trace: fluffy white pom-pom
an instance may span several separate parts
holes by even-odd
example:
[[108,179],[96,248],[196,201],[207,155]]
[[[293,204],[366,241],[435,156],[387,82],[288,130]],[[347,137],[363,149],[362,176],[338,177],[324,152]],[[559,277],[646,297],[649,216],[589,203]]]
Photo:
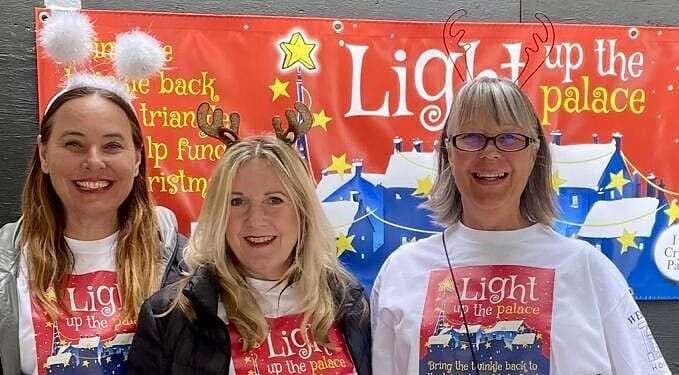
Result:
[[158,72],[163,68],[165,61],[165,55],[161,45],[156,39],[145,33],[140,31],[133,31],[117,35],[116,40],[114,59],[114,66],[117,76],[121,78],[134,79],[142,79],[150,76]]
[[45,50],[50,57],[58,63],[68,64],[73,63],[83,63],[88,60],[92,51],[93,42],[95,37],[95,32],[91,23],[88,17],[80,12],[70,11],[53,11],[40,31],[38,38],[40,44]]

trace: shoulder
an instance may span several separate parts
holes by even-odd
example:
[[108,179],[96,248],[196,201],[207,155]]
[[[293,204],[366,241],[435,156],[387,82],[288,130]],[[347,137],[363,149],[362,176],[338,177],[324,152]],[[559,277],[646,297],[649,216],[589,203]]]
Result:
[[17,258],[18,253],[20,224],[21,220],[6,224],[0,229],[0,269],[11,268]]
[[178,225],[176,217],[172,210],[162,206],[155,206],[154,209],[155,216],[163,241],[167,248],[174,248],[176,240],[176,236],[178,229]]
[[426,238],[403,244],[390,254],[385,261],[382,268],[398,267],[405,262],[410,263],[416,262],[419,258],[425,258],[429,256],[434,252],[439,253],[442,248],[440,234],[434,234]]

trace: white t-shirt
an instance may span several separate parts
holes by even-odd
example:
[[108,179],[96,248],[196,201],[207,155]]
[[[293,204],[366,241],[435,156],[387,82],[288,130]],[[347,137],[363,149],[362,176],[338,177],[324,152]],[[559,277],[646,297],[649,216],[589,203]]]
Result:
[[73,374],[100,368],[102,373],[125,372],[127,356],[136,326],[134,321],[121,321],[119,316],[121,304],[115,269],[115,251],[118,233],[117,232],[103,239],[92,241],[83,241],[65,238],[74,256],[74,271],[69,278],[64,299],[71,312],[60,317],[56,322],[52,322],[30,299],[26,261],[22,259],[18,282],[20,356],[22,373],[35,375],[64,373]]
[[[538,224],[516,231],[477,231],[458,223],[445,231],[447,248],[452,262],[455,285],[452,281],[442,243],[442,235],[437,235],[403,246],[390,255],[379,272],[371,296],[371,320],[373,332],[373,370],[375,374],[475,374],[477,366],[481,373],[574,375],[581,374],[671,374],[622,275],[606,257],[586,242],[565,238],[546,226]],[[461,309],[455,290],[456,285],[463,305]],[[468,321],[465,329],[462,316]]]
[[[246,282],[257,291],[256,299],[270,326],[270,333],[261,345],[247,352],[241,351],[240,337],[235,327],[229,326],[232,356],[228,375],[278,374],[356,375],[354,366],[341,331],[334,324],[329,333],[330,340],[339,350],[331,351],[313,342],[305,345],[303,337],[304,333],[300,329],[302,317],[300,306],[302,298],[298,288],[293,285],[284,289],[284,284],[275,286],[276,282],[248,278]],[[228,324],[221,300],[218,307],[218,316]]]

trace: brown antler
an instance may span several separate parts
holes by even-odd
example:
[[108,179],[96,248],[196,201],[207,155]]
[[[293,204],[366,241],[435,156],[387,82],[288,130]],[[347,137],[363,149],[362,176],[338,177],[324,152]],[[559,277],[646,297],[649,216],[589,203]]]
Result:
[[212,114],[212,121],[208,123],[208,113],[210,110],[210,104],[206,102],[202,102],[198,108],[196,114],[197,122],[200,129],[209,136],[217,139],[224,143],[225,145],[230,146],[238,140],[238,134],[240,119],[239,114],[234,112],[229,115],[229,127],[224,126],[223,120],[224,114],[220,108],[215,109]]
[[[457,58],[452,60],[455,71],[462,82],[466,82],[467,78],[472,76],[468,69],[466,59],[466,54],[470,44],[460,42],[466,33],[466,30],[457,23],[457,21],[466,16],[467,12],[463,7],[454,11],[447,19],[444,25],[443,34],[444,47],[445,47],[449,59],[452,59],[451,54],[454,53],[458,53],[462,59],[462,62],[457,61]],[[459,65],[463,64],[464,68],[464,72],[461,72]]]
[[[555,28],[551,21],[545,14],[537,12],[534,16],[542,25],[543,31],[543,36],[534,31],[531,35],[532,42],[533,43],[524,48],[525,64],[519,73],[515,81],[516,84],[522,88],[526,83],[538,70],[544,63],[552,51],[555,44]],[[539,54],[543,46],[549,46],[547,52],[542,59],[539,59]],[[529,73],[523,80],[522,77],[527,70]],[[531,62],[531,57],[533,56],[537,57]]]
[[[273,127],[277,137],[288,144],[293,144],[306,133],[311,128],[313,121],[312,115],[308,107],[301,102],[295,102],[295,111],[291,109],[286,110],[285,114],[288,124],[288,129],[283,131],[282,122],[279,116],[274,116],[272,119],[272,127]],[[301,114],[302,121],[301,124],[298,118]]]

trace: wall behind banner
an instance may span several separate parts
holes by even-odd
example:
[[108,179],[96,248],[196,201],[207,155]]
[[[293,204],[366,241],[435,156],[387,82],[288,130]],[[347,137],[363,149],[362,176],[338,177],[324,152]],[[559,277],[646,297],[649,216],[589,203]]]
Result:
[[[454,9],[465,6],[469,12],[468,19],[474,21],[507,21],[512,22],[531,21],[533,12],[538,10],[548,14],[553,21],[604,24],[663,25],[679,25],[679,15],[676,11],[676,0],[649,1],[607,0],[596,2],[565,1],[561,0],[523,1],[506,0],[502,1],[378,0],[337,1],[301,0],[281,0],[266,2],[254,0],[203,1],[185,0],[118,0],[114,2],[101,0],[92,1],[84,0],[84,7],[90,9],[135,10],[228,14],[264,14],[288,16],[309,16],[355,18],[441,20]],[[43,1],[3,0],[0,13],[0,124],[0,173],[3,177],[0,186],[0,224],[15,220],[20,214],[20,194],[25,175],[26,161],[30,155],[36,134],[37,100],[33,6],[43,6]],[[679,373],[679,302],[639,302],[673,373]]]

